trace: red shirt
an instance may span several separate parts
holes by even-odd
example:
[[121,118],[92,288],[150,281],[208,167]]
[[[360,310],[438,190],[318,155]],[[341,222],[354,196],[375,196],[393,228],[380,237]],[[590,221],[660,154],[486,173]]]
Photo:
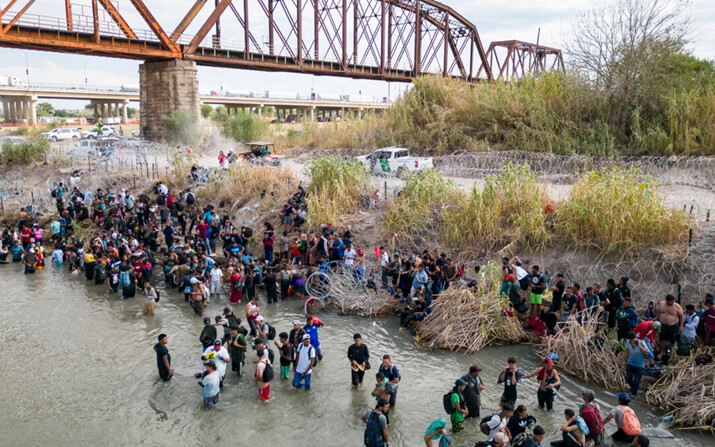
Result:
[[651,327],[651,321],[644,321],[636,326],[634,331],[639,340],[643,340],[647,337],[653,345],[654,339],[657,331]]
[[196,227],[197,231],[203,240],[204,239],[205,239],[206,232],[209,227],[209,225],[204,223],[205,224],[198,224]]
[[29,243],[32,237],[32,231],[28,228],[24,227],[21,231],[21,239],[23,243]]

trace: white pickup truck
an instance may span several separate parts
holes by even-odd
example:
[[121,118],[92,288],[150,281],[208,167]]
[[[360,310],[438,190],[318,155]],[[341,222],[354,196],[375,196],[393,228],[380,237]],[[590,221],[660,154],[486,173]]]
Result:
[[364,164],[371,174],[393,173],[400,177],[405,171],[419,171],[424,169],[433,168],[433,161],[432,157],[420,157],[410,156],[408,149],[396,147],[387,147],[375,151],[367,155],[355,157]]

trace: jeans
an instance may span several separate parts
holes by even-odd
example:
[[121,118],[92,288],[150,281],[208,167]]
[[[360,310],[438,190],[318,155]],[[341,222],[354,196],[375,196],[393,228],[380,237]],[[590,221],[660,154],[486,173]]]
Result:
[[640,384],[644,368],[630,365],[626,365],[626,381],[630,384],[631,390],[631,395],[637,395],[638,391],[640,388]]
[[274,252],[272,248],[270,249],[267,248],[267,246],[264,246],[264,257],[266,261],[272,264],[273,262],[273,258]]
[[309,391],[311,387],[311,374],[305,374],[305,375],[301,373],[295,372],[293,377],[292,384],[295,388],[301,388],[301,382],[305,381],[304,386],[306,391]]

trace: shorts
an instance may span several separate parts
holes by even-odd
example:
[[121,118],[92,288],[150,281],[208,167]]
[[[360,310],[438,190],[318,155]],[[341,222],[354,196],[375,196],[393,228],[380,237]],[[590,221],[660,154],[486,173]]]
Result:
[[662,341],[670,342],[671,344],[675,344],[677,336],[679,326],[677,323],[673,325],[662,325],[661,330],[659,336],[659,340]]
[[543,294],[536,294],[532,292],[530,294],[530,304],[542,305]]

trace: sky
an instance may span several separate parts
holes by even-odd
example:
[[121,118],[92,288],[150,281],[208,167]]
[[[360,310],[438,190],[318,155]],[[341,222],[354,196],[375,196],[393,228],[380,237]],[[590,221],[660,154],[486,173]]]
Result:
[[[485,49],[493,41],[514,39],[535,42],[540,29],[540,44],[560,48],[578,14],[592,7],[595,2],[587,0],[533,0],[517,2],[481,0],[442,0],[476,26]],[[31,84],[85,85],[116,86],[123,84],[138,85],[138,69],[140,62],[100,57],[0,48],[0,75],[13,75],[27,82],[27,67]],[[381,98],[390,95],[393,99],[406,89],[405,84],[290,73],[277,73],[207,67],[198,67],[200,91],[225,90],[297,92],[307,96],[311,91],[321,94],[361,94]],[[715,0],[692,0],[687,10],[693,20],[693,31],[690,37],[689,49],[698,57],[715,60]],[[144,0],[165,30],[172,31],[194,0]],[[63,2],[55,0],[37,0],[27,13],[63,17]],[[131,25],[139,20],[128,0],[113,1]],[[186,33],[194,33],[212,9],[207,5]],[[54,106],[65,108],[83,108],[84,102],[74,101],[55,101]],[[223,26],[224,39],[230,38],[232,33],[240,33],[240,28],[232,29],[233,22],[225,20]],[[89,0],[74,0],[73,3],[89,5]],[[77,14],[83,14],[82,8],[76,7],[72,10]],[[251,29],[257,35],[263,35],[262,30]],[[8,2],[0,0],[0,10]],[[615,0],[605,0],[607,5]]]

